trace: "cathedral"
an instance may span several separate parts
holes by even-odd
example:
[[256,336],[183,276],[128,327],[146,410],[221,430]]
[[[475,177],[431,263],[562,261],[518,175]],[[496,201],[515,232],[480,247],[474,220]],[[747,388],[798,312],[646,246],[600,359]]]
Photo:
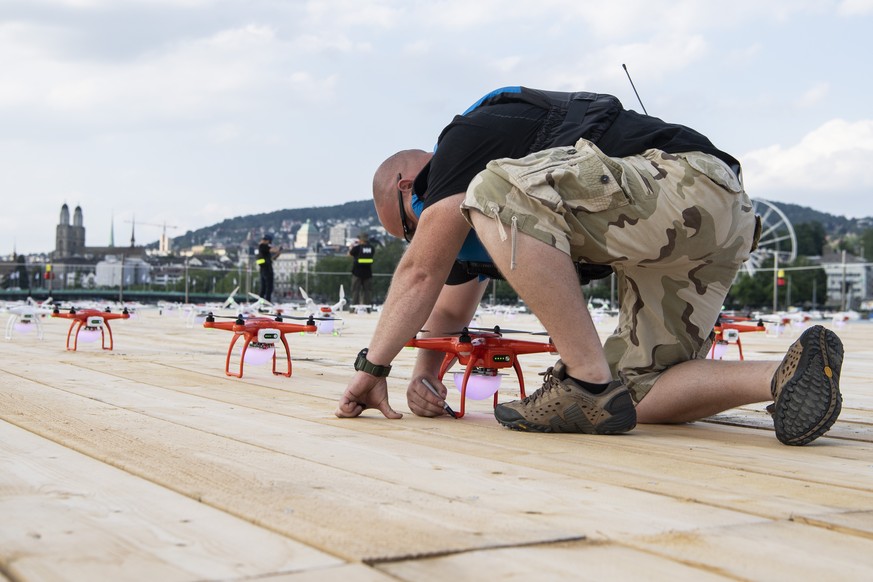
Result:
[[86,247],[85,242],[85,229],[83,221],[83,213],[81,207],[77,205],[73,212],[72,223],[71,225],[69,206],[65,203],[61,207],[59,223],[56,228],[56,238],[55,249],[51,256],[54,261],[75,258],[102,258],[108,255],[141,256],[146,255],[145,248],[136,246],[132,232],[130,247],[114,247],[114,240],[110,240],[109,247]]
[[56,243],[53,258],[58,259],[76,256],[81,256],[85,254],[85,228],[83,224],[83,218],[81,206],[76,206],[73,216],[73,222],[71,226],[70,221],[70,214],[68,205],[65,202],[61,208],[60,217],[60,221],[56,228]]

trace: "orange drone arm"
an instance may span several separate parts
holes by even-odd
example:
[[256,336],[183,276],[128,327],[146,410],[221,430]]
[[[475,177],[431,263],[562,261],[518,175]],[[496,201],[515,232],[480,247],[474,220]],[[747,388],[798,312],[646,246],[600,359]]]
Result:
[[103,320],[116,319],[129,319],[130,316],[129,313],[121,312],[122,313],[99,312],[99,315],[105,319]]
[[309,332],[312,333],[319,331],[316,325],[310,325],[291,323],[280,323],[274,321],[271,325],[265,327],[273,327],[279,330],[284,333]]
[[206,328],[212,328],[225,330],[229,331],[233,331],[233,327],[236,323],[232,321],[220,321],[222,322],[214,321],[204,321],[203,326]]
[[517,340],[507,339],[500,343],[500,347],[507,348],[516,354],[525,354],[547,352],[556,352],[557,350],[553,343],[549,342],[547,343],[522,340]]
[[457,350],[457,338],[451,337],[434,337],[430,338],[414,338],[407,342],[406,346],[455,353]]

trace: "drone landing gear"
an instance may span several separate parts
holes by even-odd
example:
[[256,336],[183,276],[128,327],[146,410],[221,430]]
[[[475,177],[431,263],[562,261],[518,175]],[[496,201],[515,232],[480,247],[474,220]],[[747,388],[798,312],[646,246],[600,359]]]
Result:
[[[90,322],[79,320],[75,320],[71,322],[66,339],[66,347],[67,351],[77,351],[77,348],[80,330],[83,328],[88,332],[96,333],[99,328],[101,338],[101,346],[103,350],[112,351],[114,346],[111,328],[108,322],[104,320],[101,325],[88,325]],[[106,345],[106,340],[108,334],[109,346]],[[71,336],[73,340],[71,347]]]
[[[460,401],[460,407],[456,414],[456,418],[461,418],[465,415],[465,410],[467,387],[474,370],[477,368],[475,359],[471,358],[465,368],[463,379],[460,391],[461,396]],[[526,394],[523,376],[520,365],[517,359],[513,359],[512,366],[516,373],[519,385],[520,398],[525,398]],[[442,382],[446,372],[452,364],[457,358],[455,354],[450,353],[446,353],[439,374],[439,380]],[[497,407],[499,390],[495,390],[493,397],[493,407]],[[486,369],[487,375],[497,375],[497,369]]]
[[[246,358],[246,354],[252,343],[258,341],[258,333],[237,332],[231,340],[228,351],[226,361],[226,375],[234,377],[242,378]],[[292,376],[292,366],[289,347],[286,339],[284,333],[280,333],[280,339],[285,351],[285,358],[287,366],[287,371],[283,372],[277,370],[277,359],[275,347],[277,345],[273,342],[272,367],[272,374],[288,377]],[[239,372],[234,372],[230,370],[231,360],[234,347],[236,343],[242,337],[244,341],[239,358]]]

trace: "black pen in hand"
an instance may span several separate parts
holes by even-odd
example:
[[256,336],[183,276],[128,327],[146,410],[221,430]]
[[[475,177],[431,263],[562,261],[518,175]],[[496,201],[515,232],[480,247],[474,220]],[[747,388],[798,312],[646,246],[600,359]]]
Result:
[[[439,398],[441,398],[438,392],[435,388],[426,378],[422,378],[421,381],[430,392]],[[454,418],[458,418],[457,417],[456,413],[451,409],[447,403],[443,399],[443,407],[447,414],[448,414]]]

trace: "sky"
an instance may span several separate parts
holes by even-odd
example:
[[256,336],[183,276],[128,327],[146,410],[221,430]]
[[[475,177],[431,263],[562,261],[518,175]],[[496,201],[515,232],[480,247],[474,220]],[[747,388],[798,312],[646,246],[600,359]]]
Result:
[[170,237],[236,216],[369,199],[374,168],[390,154],[405,148],[431,149],[442,128],[483,94],[505,85],[614,94],[629,109],[643,111],[621,65],[625,63],[648,114],[695,128],[743,163],[746,190],[752,198],[789,202],[848,217],[873,216],[873,108],[873,0],[734,0],[730,3],[687,0],[311,0],[0,0],[0,254],[51,252],[62,205],[82,206],[88,246],[99,246],[129,243],[133,220],[138,245],[156,240],[165,224]]

